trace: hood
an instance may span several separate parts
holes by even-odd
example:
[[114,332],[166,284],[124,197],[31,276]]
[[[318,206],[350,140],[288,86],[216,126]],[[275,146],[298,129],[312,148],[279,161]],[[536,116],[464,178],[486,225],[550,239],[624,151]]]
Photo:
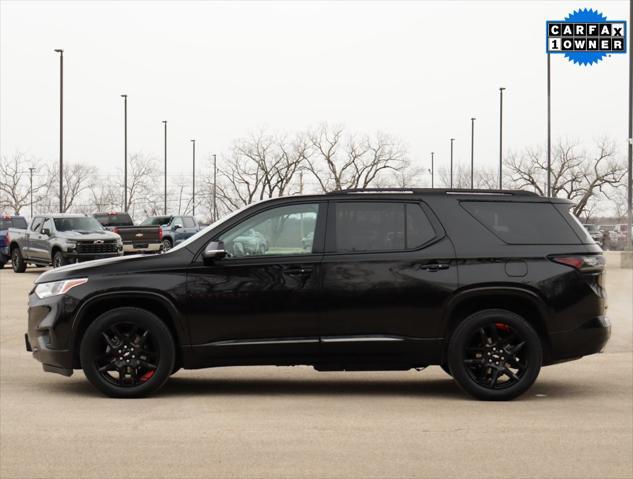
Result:
[[56,236],[60,238],[70,239],[80,241],[103,240],[115,240],[120,238],[119,235],[109,231],[105,231],[91,232],[84,233],[77,231],[67,231],[65,232],[56,232]]
[[184,247],[182,250],[175,250],[165,254],[120,256],[77,263],[49,270],[38,277],[34,283],[48,282],[83,277],[141,273],[147,271],[154,271],[164,269],[186,269],[192,258],[193,254]]

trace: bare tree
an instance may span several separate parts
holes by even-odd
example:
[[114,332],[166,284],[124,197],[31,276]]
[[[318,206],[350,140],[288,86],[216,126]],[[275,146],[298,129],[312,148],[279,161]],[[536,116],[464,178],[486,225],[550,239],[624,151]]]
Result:
[[[66,164],[64,168],[63,194],[61,204],[61,212],[69,212],[73,206],[84,194],[89,192],[95,181],[95,176],[97,171],[95,167],[90,166],[79,163]],[[47,192],[46,197],[47,200],[42,211],[59,211],[60,200],[59,199],[59,166],[55,163],[53,166],[49,166],[46,183]]]
[[[5,156],[0,159],[0,209],[6,209],[13,213],[19,214],[22,208],[29,205],[31,200],[30,175],[29,168],[34,161],[28,161],[22,152],[16,151],[10,158]],[[39,175],[33,177],[33,200],[35,204],[39,199],[40,193],[45,187],[41,180]]]
[[[577,143],[560,142],[554,147],[552,162],[551,185],[551,193],[553,197],[560,197],[567,198],[575,202],[574,213],[579,218],[588,206],[589,201],[596,196],[602,196],[607,187],[619,185],[624,177],[626,170],[625,166],[616,156],[614,141],[604,140],[597,142],[595,150],[591,152],[582,151]],[[547,179],[547,165],[545,156],[541,148],[530,148],[520,155],[512,153],[507,156],[505,167],[510,173],[512,181],[520,188],[530,187],[540,194],[545,194]]]
[[406,151],[398,141],[383,133],[378,133],[372,137],[365,135],[358,137],[354,135],[345,135],[343,127],[331,127],[324,124],[308,134],[312,150],[311,154],[306,161],[307,169],[313,174],[323,192],[353,188],[366,188],[371,186],[381,179],[382,174],[391,171],[397,171],[405,166]]

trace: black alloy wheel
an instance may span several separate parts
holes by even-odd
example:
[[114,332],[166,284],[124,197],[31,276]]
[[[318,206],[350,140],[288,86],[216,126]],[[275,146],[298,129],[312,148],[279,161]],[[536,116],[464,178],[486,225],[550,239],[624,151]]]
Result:
[[81,342],[81,364],[85,374],[92,384],[107,395],[114,397],[142,397],[158,390],[166,381],[174,369],[175,357],[175,347],[169,328],[157,317],[148,311],[136,308],[118,308],[102,315],[89,326]]
[[495,309],[478,312],[465,319],[456,329],[449,344],[449,368],[459,385],[476,398],[488,400],[505,400],[512,399],[522,394],[532,385],[539,373],[542,361],[542,350],[538,335],[526,320],[513,312]]
[[19,248],[15,247],[11,254],[12,260],[12,268],[14,272],[19,273],[23,273],[26,269],[26,264]]
[[162,246],[163,252],[166,252],[172,249],[172,244],[171,240],[168,239],[164,239],[162,242]]

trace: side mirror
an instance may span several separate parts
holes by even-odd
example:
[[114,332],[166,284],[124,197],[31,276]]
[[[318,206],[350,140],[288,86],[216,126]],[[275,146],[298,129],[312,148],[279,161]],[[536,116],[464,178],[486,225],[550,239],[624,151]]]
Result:
[[47,228],[42,228],[41,233],[42,234],[48,236],[50,236],[50,232],[51,233],[49,229]]
[[183,228],[183,225],[178,223],[173,226],[173,230],[177,230]]
[[206,246],[203,253],[203,258],[205,262],[211,262],[214,260],[222,259],[226,256],[226,252],[224,248],[224,243],[221,241],[218,242],[214,241],[210,241]]

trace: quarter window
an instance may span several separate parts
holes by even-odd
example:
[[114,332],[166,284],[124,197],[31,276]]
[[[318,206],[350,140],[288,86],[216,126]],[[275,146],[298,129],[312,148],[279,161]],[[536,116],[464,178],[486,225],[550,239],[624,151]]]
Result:
[[260,213],[246,220],[222,235],[220,239],[229,255],[236,258],[250,256],[283,255],[303,255],[312,253],[317,220],[319,208],[319,204],[297,204],[270,209]]
[[336,252],[361,252],[394,251],[418,248],[434,237],[435,233],[428,219],[419,204],[390,202],[338,202],[336,208]]

